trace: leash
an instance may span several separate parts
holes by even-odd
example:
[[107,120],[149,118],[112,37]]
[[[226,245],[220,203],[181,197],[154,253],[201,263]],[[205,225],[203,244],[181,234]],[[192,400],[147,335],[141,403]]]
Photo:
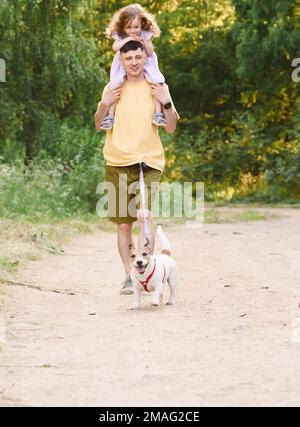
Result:
[[144,239],[145,243],[147,243],[147,237],[149,240],[149,231],[148,222],[146,217],[145,200],[145,187],[144,180],[143,167],[143,163],[140,163],[140,173],[139,177],[140,191],[140,195],[141,205],[142,215],[144,219],[143,225]]

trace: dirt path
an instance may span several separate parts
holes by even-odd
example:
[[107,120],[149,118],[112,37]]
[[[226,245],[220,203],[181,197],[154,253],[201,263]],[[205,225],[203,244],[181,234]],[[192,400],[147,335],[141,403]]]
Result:
[[283,406],[300,405],[300,345],[291,341],[291,322],[298,315],[297,308],[300,297],[300,210],[282,210],[285,218],[263,222],[231,224],[211,224],[199,229],[186,229],[182,224],[164,228],[173,248],[173,254],[179,265],[180,277],[177,305],[154,308],[150,305],[151,297],[144,295],[142,311],[136,312],[128,311],[134,297],[119,295],[119,285],[123,277],[114,234],[103,232],[82,236],[65,247],[66,255],[45,255],[42,260],[32,263],[20,272],[20,279],[41,286],[44,290],[2,285],[0,297],[2,301],[0,317],[6,324],[6,340],[0,352],[0,406],[79,406],[169,406],[260,405]]

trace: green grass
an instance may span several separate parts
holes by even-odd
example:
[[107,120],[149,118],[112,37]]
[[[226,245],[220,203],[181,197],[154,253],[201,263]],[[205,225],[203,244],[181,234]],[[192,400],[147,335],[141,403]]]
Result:
[[276,213],[264,212],[260,212],[253,210],[249,210],[241,211],[240,208],[237,212],[234,207],[229,209],[210,209],[205,212],[205,223],[231,223],[242,222],[265,221],[269,220],[278,219],[282,217],[282,216]]
[[46,222],[76,217],[88,217],[95,210],[98,199],[96,192],[97,184],[103,180],[103,168],[99,152],[89,163],[83,161],[77,164],[71,165],[61,163],[52,159],[41,161],[30,168],[25,168],[21,162],[17,162],[13,165],[0,164],[0,218],[23,219],[35,223]]
[[242,212],[234,216],[234,217],[237,221],[244,222],[249,222],[266,220],[277,217],[279,217],[280,216],[272,215],[272,216],[258,212],[254,211],[244,211],[246,212]]
[[62,220],[49,220],[49,222],[41,221],[37,223],[33,223],[31,217],[27,220],[23,218],[19,220],[15,219],[0,219],[0,280],[7,278],[7,274],[12,274],[18,272],[18,267],[25,264],[29,261],[39,260],[41,255],[46,252],[56,254],[62,254],[64,251],[64,244],[79,234],[85,234],[100,230],[103,231],[113,231],[115,226],[107,220],[101,220],[95,216],[86,216],[82,218],[74,218]]
[[[11,219],[0,219],[0,279],[18,271],[19,266],[25,264],[29,261],[40,259],[42,253],[47,252],[61,255],[64,251],[64,244],[76,236],[80,234],[92,233],[97,231],[116,232],[116,225],[108,221],[108,219],[100,219],[95,215],[87,214],[80,217],[76,218],[40,220],[34,223],[31,218]],[[212,208],[205,210],[205,223],[210,224],[233,223],[243,222],[264,221],[281,218],[281,216],[275,212],[263,211],[258,211],[254,209],[249,209],[225,207],[227,208]],[[154,218],[155,223],[161,223],[167,225],[183,224],[187,219],[183,217],[181,218]],[[134,235],[138,235],[138,227],[136,222],[133,231]]]
[[[0,162],[0,279],[2,274],[14,274],[21,265],[40,258],[42,253],[46,251],[58,254],[63,252],[65,243],[80,234],[90,233],[99,230],[116,233],[116,226],[107,219],[99,219],[95,212],[96,204],[99,198],[96,192],[97,184],[103,180],[103,159],[100,145],[95,151],[93,157],[84,156],[69,164],[53,159],[45,159],[34,164],[29,168],[25,168],[21,161],[11,165]],[[289,205],[283,203],[276,205],[267,205],[220,202],[214,203],[205,202],[204,223],[211,224],[264,221],[280,218],[280,214],[274,209],[271,213],[269,208],[300,208],[300,203]],[[162,223],[168,225],[185,223],[187,218],[155,218],[155,223]],[[137,236],[138,228],[135,223],[133,232]],[[171,204],[174,205],[174,196],[172,192]]]
[[[209,208],[204,211],[204,224],[211,224],[234,223],[242,222],[265,221],[283,218],[281,214],[275,212],[250,210],[250,209],[243,210],[243,208],[227,207],[225,208],[218,207],[214,208]],[[182,224],[189,220],[188,218],[182,217],[180,218],[157,218],[155,223],[169,224]]]
[[240,208],[245,208],[245,209],[249,208],[253,209],[254,208],[266,208],[283,209],[287,208],[288,209],[299,209],[300,207],[300,203],[283,203],[285,202],[277,203],[258,203],[252,202],[250,203],[236,202],[218,201],[216,202],[206,202],[205,205],[208,206],[219,207]]
[[16,272],[20,263],[20,260],[16,258],[13,254],[6,254],[8,255],[4,255],[0,256],[0,271],[3,270],[7,271],[8,272]]

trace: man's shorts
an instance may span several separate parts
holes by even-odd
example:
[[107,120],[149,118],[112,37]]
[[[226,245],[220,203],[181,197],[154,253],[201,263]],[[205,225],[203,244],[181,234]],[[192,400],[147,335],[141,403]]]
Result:
[[[137,210],[141,208],[140,201],[139,183],[140,171],[140,163],[123,167],[118,167],[107,165],[106,168],[106,180],[108,184],[108,191],[107,195],[109,220],[118,224],[131,223],[137,220]],[[161,171],[147,166],[147,170],[143,172],[144,176],[145,190],[145,208],[151,211],[159,184],[161,175]]]

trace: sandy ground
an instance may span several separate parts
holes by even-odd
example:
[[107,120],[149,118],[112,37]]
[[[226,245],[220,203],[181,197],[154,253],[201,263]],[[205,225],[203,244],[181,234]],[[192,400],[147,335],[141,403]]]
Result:
[[0,406],[220,406],[300,406],[300,343],[293,343],[291,322],[299,315],[300,289],[300,210],[281,210],[283,218],[269,221],[233,224],[210,224],[198,229],[188,229],[183,225],[165,226],[165,231],[172,244],[174,257],[177,261],[180,273],[180,284],[176,306],[151,307],[151,297],[144,295],[141,311],[136,312],[128,311],[134,296],[119,296],[119,289],[123,274],[116,246],[116,235],[103,231],[78,237],[65,247],[65,255],[45,254],[42,260],[31,263],[20,271],[19,280],[39,286],[44,290],[15,286],[1,285],[1,323],[6,325],[6,339],[0,352]]

